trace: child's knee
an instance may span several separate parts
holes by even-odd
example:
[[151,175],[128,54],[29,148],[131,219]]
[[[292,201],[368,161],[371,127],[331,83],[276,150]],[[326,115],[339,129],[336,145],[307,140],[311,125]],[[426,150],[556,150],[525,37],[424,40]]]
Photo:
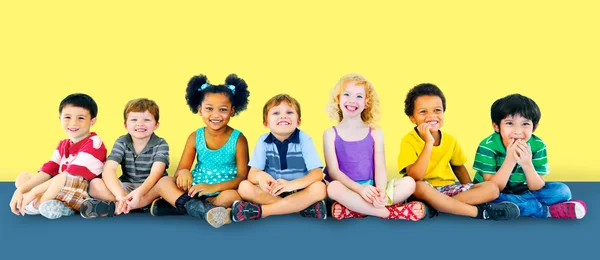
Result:
[[480,189],[484,190],[488,195],[490,201],[493,200],[497,199],[500,195],[500,191],[498,186],[493,182],[484,182],[480,184]]
[[554,197],[557,202],[562,202],[566,201],[571,200],[572,196],[571,190],[570,189],[566,184],[558,182],[547,182],[544,188],[542,189],[547,189],[550,194],[551,192],[553,199]]
[[157,182],[155,186],[158,186],[156,187],[160,188],[167,184],[174,183],[176,181],[174,177],[170,176],[164,176]]
[[327,185],[327,192],[328,196],[334,200],[336,200],[341,197],[341,194],[343,190],[345,187],[341,182],[337,181],[333,181]]
[[89,193],[91,197],[95,198],[99,196],[103,189],[102,185],[106,186],[105,185],[102,179],[98,178],[97,178],[90,180],[89,189]]
[[247,180],[244,180],[239,184],[237,192],[242,199],[246,199],[252,196],[255,186],[254,184]]
[[325,198],[327,195],[327,188],[325,184],[323,182],[319,181],[309,185],[306,189],[313,198],[320,200],[325,199]]
[[395,189],[398,189],[403,192],[408,192],[412,194],[415,192],[416,188],[416,184],[415,180],[411,177],[409,176],[407,176],[395,181],[394,186]]
[[416,181],[415,184],[415,190],[413,194],[414,197],[420,199],[422,199],[425,195],[426,197],[427,192],[430,191],[434,190],[432,186],[429,184],[423,181]]
[[235,190],[224,190],[226,191],[221,191],[219,195],[218,194],[219,201],[222,201],[221,205],[216,206],[231,207],[233,203],[234,202],[242,199],[238,192]]

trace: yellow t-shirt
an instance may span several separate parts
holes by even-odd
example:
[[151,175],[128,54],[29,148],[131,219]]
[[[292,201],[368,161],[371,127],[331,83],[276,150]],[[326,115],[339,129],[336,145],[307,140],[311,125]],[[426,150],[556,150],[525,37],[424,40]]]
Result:
[[[466,164],[466,159],[461,147],[453,136],[441,131],[441,141],[439,146],[433,147],[429,163],[424,179],[431,184],[436,187],[452,184],[456,183],[456,178],[450,166],[460,166]],[[425,143],[414,128],[402,139],[400,147],[400,153],[398,157],[398,168],[401,174],[406,174],[406,167],[412,165],[418,158],[424,147]]]

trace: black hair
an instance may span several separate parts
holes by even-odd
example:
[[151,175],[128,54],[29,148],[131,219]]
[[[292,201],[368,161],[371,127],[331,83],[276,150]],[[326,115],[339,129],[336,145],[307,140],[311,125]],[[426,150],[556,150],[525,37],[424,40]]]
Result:
[[414,112],[414,108],[416,99],[421,96],[438,96],[442,101],[443,109],[445,113],[446,109],[446,101],[445,97],[443,93],[436,85],[429,83],[423,83],[416,86],[409,90],[406,97],[405,102],[405,107],[404,111],[407,116],[412,116]]
[[511,94],[497,100],[492,104],[491,109],[491,116],[492,122],[499,126],[500,126],[501,120],[509,116],[519,115],[533,122],[533,130],[535,130],[541,118],[541,112],[537,104],[531,99],[525,96],[518,94]]
[[75,93],[69,95],[62,100],[59,106],[59,114],[61,114],[63,109],[66,105],[70,105],[83,108],[89,111],[91,118],[92,119],[96,117],[98,112],[98,107],[96,103],[93,98],[86,94],[80,93]]
[[[250,93],[246,82],[235,74],[229,74],[225,80],[225,84],[219,85],[213,85],[209,83],[207,76],[202,74],[191,77],[186,90],[186,100],[190,110],[194,113],[198,113],[198,108],[202,103],[207,93],[223,93],[228,97],[234,109],[234,115],[236,115],[247,108]],[[235,92],[229,89],[229,85],[235,86]]]

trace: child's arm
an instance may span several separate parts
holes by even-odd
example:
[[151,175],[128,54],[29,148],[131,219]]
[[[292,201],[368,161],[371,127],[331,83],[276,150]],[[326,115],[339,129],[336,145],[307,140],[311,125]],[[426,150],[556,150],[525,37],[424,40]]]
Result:
[[19,215],[19,210],[20,210],[27,205],[23,203],[23,195],[31,191],[35,187],[46,182],[51,179],[51,175],[40,171],[39,173],[35,175],[14,191],[13,195],[9,204],[11,210],[14,214]]
[[42,184],[50,183],[47,181],[49,180],[53,177],[49,174],[44,172],[40,172],[27,181],[21,186],[16,189],[15,193],[20,192],[18,193],[23,194],[29,192],[34,188]]
[[276,180],[269,174],[257,168],[251,167],[248,176],[248,181],[249,181],[253,184],[258,185],[262,190],[266,192],[270,192],[271,188],[276,182]]
[[360,193],[362,189],[362,185],[359,184],[351,179],[344,173],[340,170],[335,150],[335,134],[334,129],[330,128],[324,132],[323,137],[323,144],[325,161],[327,166],[327,171],[330,177],[334,180],[341,182],[344,186],[357,193]]
[[54,179],[50,178],[52,179],[49,179],[43,183],[34,187],[28,192],[23,194],[23,199],[21,203],[22,207],[23,208],[19,207],[21,215],[24,215],[24,207],[26,206],[38,197],[41,197],[42,194],[47,191]]
[[466,167],[463,165],[457,166],[451,165],[451,167],[455,175],[461,184],[466,184],[471,183],[471,178]]
[[415,181],[422,181],[426,173],[429,163],[433,145],[433,141],[432,143],[426,143],[421,153],[416,161],[412,164],[406,167],[406,171],[408,176],[412,177]]
[[281,179],[277,180],[277,183],[272,187],[271,194],[277,196],[284,192],[288,192],[305,188],[311,184],[323,179],[323,172],[321,168],[317,168],[309,171],[306,176],[296,179],[292,181],[288,181]]
[[102,177],[102,179],[111,193],[113,194],[118,201],[124,198],[128,194],[121,186],[116,175],[116,172],[119,165],[116,161],[110,159],[105,162]]
[[[388,174],[386,166],[385,157],[384,136],[382,131],[380,129],[376,129],[372,132],[374,137],[375,145],[374,157],[375,165],[375,171],[374,175],[375,181],[375,185],[379,193],[380,203],[384,203],[387,202],[386,189],[388,177]],[[386,204],[380,204],[383,206]]]
[[44,193],[49,187],[52,181],[52,179],[48,179],[48,180],[41,184],[31,189],[28,193],[36,196]]
[[178,167],[174,176],[176,179],[176,183],[179,188],[185,191],[189,190],[193,182],[191,171],[196,154],[196,143],[195,145],[196,137],[196,130],[189,135],[180,160]]
[[141,198],[149,192],[159,180],[162,176],[165,171],[166,167],[166,163],[159,161],[155,161],[152,165],[149,175],[140,186],[125,196],[124,200],[126,201],[130,208],[138,208]]
[[483,174],[484,180],[494,182],[498,187],[500,191],[504,190],[507,184],[511,174],[516,164],[516,161],[514,155],[515,150],[514,139],[509,143],[506,149],[507,153],[506,152],[506,157],[503,163],[500,168],[495,174]]
[[532,157],[532,153],[531,148],[529,144],[523,141],[519,140],[516,145],[516,150],[517,154],[514,155],[516,161],[522,168],[525,174],[528,189],[533,191],[541,189],[545,186],[545,182],[542,176],[538,174],[533,164]]
[[433,136],[430,131],[430,126],[427,124],[419,125],[417,129],[421,137],[425,142],[424,147],[417,159],[413,164],[406,167],[406,173],[416,181],[422,181],[425,176],[429,163],[433,146],[435,142]]

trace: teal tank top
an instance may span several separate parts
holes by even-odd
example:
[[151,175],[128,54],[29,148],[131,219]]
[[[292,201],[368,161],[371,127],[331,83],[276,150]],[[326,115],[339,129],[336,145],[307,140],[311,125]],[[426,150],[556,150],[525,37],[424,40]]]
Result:
[[[204,127],[197,129],[196,136],[196,147],[197,159],[195,167],[192,171],[193,181],[193,185],[200,184],[214,184],[224,182],[233,179],[237,176],[236,149],[238,137],[240,132],[234,128],[227,142],[220,148],[216,150],[209,149],[206,144],[206,141],[204,133]],[[213,194],[204,194],[207,195],[213,195],[218,194],[218,192]]]

